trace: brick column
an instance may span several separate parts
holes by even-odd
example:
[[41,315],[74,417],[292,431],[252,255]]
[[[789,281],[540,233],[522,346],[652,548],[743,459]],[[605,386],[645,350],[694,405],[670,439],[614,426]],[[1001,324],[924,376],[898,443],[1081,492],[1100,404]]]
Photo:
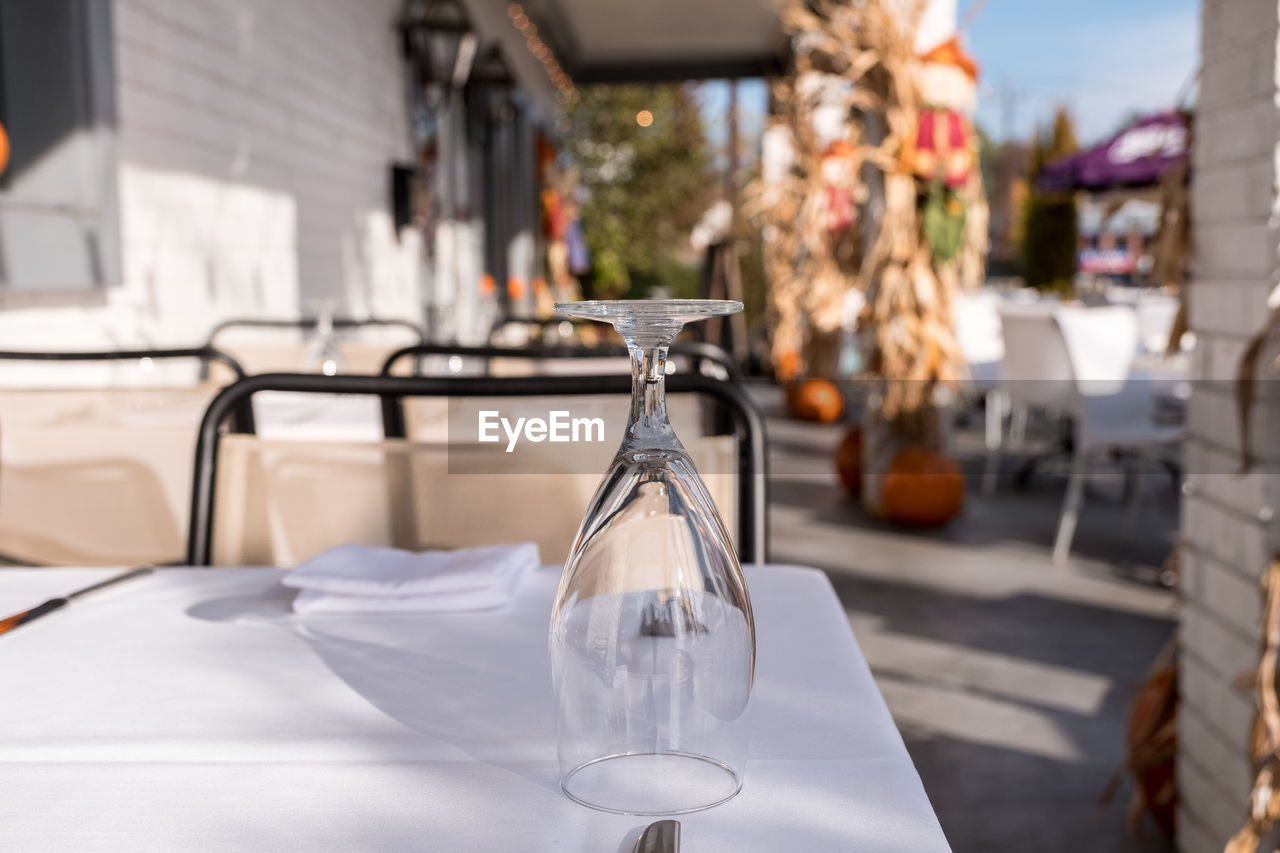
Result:
[[1179,850],[1185,853],[1217,853],[1243,822],[1252,779],[1246,752],[1254,705],[1252,693],[1231,684],[1238,674],[1256,668],[1260,604],[1259,579],[1280,544],[1280,505],[1276,462],[1280,454],[1280,409],[1273,394],[1256,407],[1253,445],[1261,460],[1253,473],[1238,477],[1239,440],[1232,378],[1244,346],[1266,318],[1268,295],[1275,285],[1280,234],[1280,106],[1277,36],[1280,32],[1280,4],[1275,0],[1204,0],[1202,11],[1202,76],[1194,145],[1193,208],[1195,272],[1190,292],[1190,324],[1197,337],[1194,365],[1195,386],[1189,408],[1182,530],[1184,606],[1181,615],[1181,640],[1178,779],[1181,800],[1178,818]]

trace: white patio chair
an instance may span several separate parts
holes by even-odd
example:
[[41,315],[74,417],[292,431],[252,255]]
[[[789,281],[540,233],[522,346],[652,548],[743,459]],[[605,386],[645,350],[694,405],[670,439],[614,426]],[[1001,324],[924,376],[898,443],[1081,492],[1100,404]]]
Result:
[[1002,422],[1007,407],[999,386],[1000,364],[1004,357],[1004,344],[999,312],[1000,296],[994,289],[960,292],[954,306],[954,317],[957,342],[967,365],[970,387],[985,399],[985,442],[988,454],[983,476],[983,492],[990,495],[994,490],[998,472],[995,466],[1002,439]]
[[1179,302],[1177,297],[1157,292],[1144,294],[1135,303],[1139,333],[1139,340],[1143,351],[1149,354],[1164,354],[1179,308]]
[[1107,304],[1114,305],[1124,305],[1133,306],[1142,298],[1142,291],[1139,287],[1114,283],[1109,283],[1101,290]]
[[969,370],[971,380],[976,390],[985,391],[997,385],[999,377],[999,365],[1004,357],[1004,346],[999,308],[1001,302],[1000,295],[990,289],[959,293],[954,306],[955,325],[957,341]]
[[[1000,327],[1002,358],[996,366],[996,382],[987,397],[986,436],[987,457],[985,461],[982,488],[984,494],[993,494],[997,485],[1001,452],[1007,444],[1018,449],[1023,441],[1030,408],[1058,408],[1062,402],[1056,399],[1041,399],[1035,395],[1045,389],[1022,388],[1019,396],[1015,398],[1008,393],[1007,384],[1063,372],[1060,365],[1032,363],[1005,364],[1011,352],[1007,337],[1010,332],[1005,326],[1005,317],[1012,313],[1021,316],[1050,316],[1061,304],[1055,299],[1028,300],[1000,298],[994,307]],[[1035,332],[1018,323],[1011,332],[1025,338],[1018,341],[1015,349],[1020,359],[1036,345]],[[1004,430],[1004,420],[1007,415],[1009,419],[1008,435]]]
[[1156,398],[1150,382],[1129,379],[1139,343],[1138,319],[1130,306],[1056,306],[1051,309],[1005,306],[1001,312],[1006,352],[1001,371],[1001,389],[1013,404],[1059,410],[1072,418],[1073,442],[1068,485],[1053,548],[1053,562],[1062,564],[1067,559],[1083,501],[1089,464],[1094,454],[1113,449],[1145,450],[1179,441],[1182,428],[1155,423]]

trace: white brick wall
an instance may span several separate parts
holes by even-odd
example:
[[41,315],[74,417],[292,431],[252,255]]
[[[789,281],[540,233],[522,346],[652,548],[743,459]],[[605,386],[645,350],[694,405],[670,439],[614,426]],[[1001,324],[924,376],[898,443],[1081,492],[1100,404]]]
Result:
[[1237,476],[1239,441],[1233,379],[1242,349],[1266,316],[1266,298],[1275,281],[1280,228],[1277,164],[1280,150],[1280,115],[1277,111],[1277,39],[1280,10],[1276,0],[1204,0],[1202,18],[1202,79],[1195,135],[1193,202],[1195,275],[1190,294],[1190,323],[1198,338],[1194,371],[1197,379],[1188,413],[1187,494],[1183,507],[1183,604],[1181,638],[1178,778],[1180,791],[1179,848],[1184,853],[1217,853],[1243,822],[1251,779],[1246,750],[1253,713],[1253,694],[1232,684],[1238,675],[1256,667],[1261,598],[1258,584],[1271,556],[1280,546],[1280,487],[1276,464],[1280,459],[1280,413],[1274,405],[1258,405],[1253,418],[1254,449],[1264,462],[1252,474]]
[[388,164],[410,157],[405,80],[393,26],[400,0],[113,0],[114,19],[123,285],[109,289],[105,305],[0,311],[0,337],[8,347],[47,346],[51,339],[73,347],[193,342],[221,316],[251,314],[296,315],[315,297],[337,297],[353,312],[421,319],[420,242],[412,232],[397,242],[389,219]]

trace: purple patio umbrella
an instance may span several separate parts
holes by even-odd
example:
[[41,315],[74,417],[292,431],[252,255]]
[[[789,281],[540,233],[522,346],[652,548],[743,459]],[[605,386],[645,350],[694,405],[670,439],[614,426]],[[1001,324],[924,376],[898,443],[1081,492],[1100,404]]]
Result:
[[1189,155],[1191,138],[1188,115],[1171,110],[1141,118],[1108,141],[1079,153],[1051,162],[1043,167],[1036,184],[1044,191],[1096,191],[1119,188],[1130,188],[1155,185],[1168,169]]

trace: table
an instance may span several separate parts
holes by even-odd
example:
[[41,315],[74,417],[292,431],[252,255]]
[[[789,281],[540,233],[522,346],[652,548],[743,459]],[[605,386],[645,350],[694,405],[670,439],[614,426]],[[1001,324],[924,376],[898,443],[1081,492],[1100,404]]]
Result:
[[[0,711],[0,819],[7,850],[252,850],[627,851],[647,819],[599,813],[570,802],[558,789],[545,634],[557,572],[549,567],[533,575],[507,610],[471,614],[293,617],[279,569],[166,569],[0,637],[0,668],[7,680]],[[681,818],[686,853],[761,851],[925,853],[950,849],[826,576],[812,569],[751,565],[747,575],[756,613],[759,646],[751,753],[743,792],[727,805]],[[0,612],[15,611],[110,574],[102,569],[17,569],[3,571]]]

